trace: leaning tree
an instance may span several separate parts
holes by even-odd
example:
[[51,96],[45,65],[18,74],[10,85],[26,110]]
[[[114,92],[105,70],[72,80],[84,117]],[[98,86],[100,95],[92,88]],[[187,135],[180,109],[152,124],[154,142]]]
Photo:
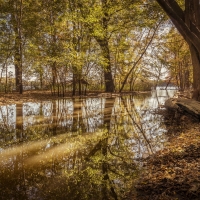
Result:
[[198,0],[182,0],[178,1],[174,0],[156,0],[163,9],[165,11],[180,33],[189,45],[191,55],[193,67],[193,86],[194,90],[193,94],[193,98],[197,100],[200,100],[200,1]]

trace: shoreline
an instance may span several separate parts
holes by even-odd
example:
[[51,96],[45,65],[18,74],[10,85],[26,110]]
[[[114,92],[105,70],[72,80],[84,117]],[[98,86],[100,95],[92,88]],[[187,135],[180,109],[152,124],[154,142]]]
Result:
[[125,95],[142,94],[152,92],[150,91],[143,91],[123,92],[119,93],[119,92],[108,93],[100,91],[92,91],[87,93],[87,95],[78,95],[72,96],[70,91],[67,95],[63,97],[63,96],[52,95],[51,92],[52,91],[26,91],[22,94],[20,94],[16,92],[10,93],[0,93],[0,105],[6,105],[18,103],[28,102],[44,101],[61,99],[78,98],[86,98],[97,97],[95,98],[103,97],[107,98],[114,97],[112,98]]
[[135,185],[136,195],[133,199],[144,200],[148,199],[155,200],[195,200],[200,199],[200,131],[200,122],[188,115],[182,114],[176,117],[174,112],[167,110],[163,114],[165,118],[165,122],[168,129],[167,136],[168,134],[169,139],[165,147],[161,150],[150,156],[145,160],[142,172],[137,180]]

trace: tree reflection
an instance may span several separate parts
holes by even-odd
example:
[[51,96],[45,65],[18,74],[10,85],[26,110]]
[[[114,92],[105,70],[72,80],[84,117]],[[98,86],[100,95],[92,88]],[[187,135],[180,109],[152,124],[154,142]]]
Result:
[[[105,133],[105,137],[102,141],[101,149],[102,153],[102,173],[103,177],[102,182],[102,199],[104,200],[109,199],[109,193],[111,193],[112,197],[116,200],[117,198],[118,200],[117,195],[113,186],[112,180],[110,180],[108,169],[109,165],[108,160],[108,141],[110,133],[110,125],[112,113],[112,109],[114,105],[114,99],[110,98],[112,99],[106,99],[105,104],[104,115]],[[110,188],[110,192],[109,190]]]
[[23,141],[23,109],[22,104],[16,104],[16,137],[19,141]]
[[79,132],[80,135],[80,131],[81,132],[85,133],[86,132],[86,128],[84,123],[83,120],[82,108],[83,106],[83,100],[79,98],[77,99],[73,98],[73,108],[74,106],[73,115],[73,119],[72,132]]
[[[16,106],[16,127],[19,131],[17,137],[17,141],[12,139],[8,140],[3,139],[0,151],[0,189],[1,199],[66,199],[75,200],[122,199],[126,199],[126,195],[130,192],[134,183],[134,179],[137,175],[139,169],[137,166],[138,158],[157,150],[159,140],[163,139],[162,119],[149,109],[149,105],[158,104],[156,97],[153,99],[148,96],[144,97],[131,97],[100,99],[96,98],[82,99],[64,99],[57,102],[46,102],[38,104],[28,103]],[[5,116],[6,112],[3,108],[0,117]],[[1,130],[9,130],[4,127],[1,119]],[[56,131],[52,130],[55,125]]]

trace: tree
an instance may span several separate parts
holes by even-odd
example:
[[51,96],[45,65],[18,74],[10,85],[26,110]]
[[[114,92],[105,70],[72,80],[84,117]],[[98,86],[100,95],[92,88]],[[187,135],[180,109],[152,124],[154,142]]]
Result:
[[188,44],[189,46],[192,59],[193,69],[193,86],[194,90],[193,94],[193,98],[197,100],[200,100],[200,5],[199,0],[186,0],[178,2],[179,1],[171,0],[157,0],[158,3],[163,9],[167,14],[185,40]]
[[170,23],[166,21],[167,22],[163,24],[163,28],[167,26],[167,29],[165,28],[159,32],[158,37],[154,41],[151,47],[151,51],[149,51],[144,60],[145,67],[143,69],[144,77],[148,77],[153,78],[154,82],[154,87],[158,86],[159,81],[166,81],[166,90],[170,83],[174,83],[182,91],[190,88],[192,81],[192,71],[191,58],[188,45],[183,38],[178,32],[176,28]]
[[[13,52],[13,42],[14,36],[12,31],[11,26],[8,22],[7,24],[7,14],[2,12],[0,15],[0,82],[1,86],[0,89],[3,89],[4,86],[4,90],[6,94],[10,88],[8,86],[8,64],[9,66],[12,62],[12,58],[11,56]],[[5,78],[4,80],[3,76],[4,74]]]
[[150,33],[152,31],[149,31],[147,35],[146,40],[148,40],[148,38],[149,40],[149,41],[146,42],[145,40],[144,44],[145,42],[145,46],[142,50],[142,51],[136,61],[135,61],[133,65],[129,71],[126,75],[123,82],[121,87],[119,91],[121,92],[122,91],[127,80],[130,75],[134,69],[135,69],[137,65],[140,61],[146,52],[149,46],[154,38],[155,34],[156,34],[157,28],[158,28],[160,23],[158,23],[155,28],[154,27],[153,33],[150,37],[150,39],[149,38],[149,32]]
[[22,0],[15,0],[17,1],[11,0],[4,0],[1,5],[0,3],[0,8],[2,11],[1,16],[3,16],[3,21],[1,17],[1,19],[5,24],[9,34],[5,34],[5,37],[7,37],[8,43],[9,48],[7,49],[8,53],[7,52],[8,57],[4,58],[6,60],[10,60],[9,64],[13,64],[15,69],[15,79],[16,91],[17,91],[22,94],[23,92],[23,69],[25,66],[24,62],[25,58],[25,54],[27,47],[29,44],[28,39],[29,39],[34,36],[37,31],[36,25],[37,25],[35,16],[37,16],[36,11],[37,3],[33,4],[32,4],[31,0],[24,1]]
[[15,36],[15,43],[14,47],[15,51],[15,67],[16,85],[16,91],[18,91],[21,95],[23,92],[22,74],[22,70],[23,48],[23,36],[22,29],[23,11],[23,0],[17,0],[19,1],[10,2],[13,6],[13,11],[14,11],[11,15],[11,19]]
[[19,0],[13,1],[14,0],[10,0],[8,1],[2,1],[0,5],[1,13],[1,21],[4,21],[5,24],[7,29],[9,29],[10,35],[9,33],[9,37],[12,36],[12,42],[9,44],[12,44],[12,48],[11,46],[10,49],[13,49],[12,54],[9,53],[6,59],[7,60],[13,57],[15,67],[15,71],[16,89],[18,91],[21,93],[23,92],[22,79],[22,69],[23,49],[23,32],[22,28],[23,12],[23,0]]
[[[39,11],[40,15],[40,19],[45,16],[46,21],[42,20],[40,21],[42,21],[41,25],[39,25],[42,31],[42,34],[40,34],[40,38],[39,43],[43,57],[46,56],[46,61],[47,65],[51,68],[51,72],[52,78],[51,85],[52,93],[55,94],[56,90],[56,82],[58,86],[59,81],[58,74],[58,68],[62,65],[64,65],[63,62],[64,55],[62,54],[63,50],[64,49],[62,40],[64,40],[64,38],[63,38],[65,34],[62,29],[62,24],[64,16],[64,14],[66,11],[66,0],[46,1],[41,0],[40,3],[41,3],[41,7]],[[58,90],[58,95],[59,93],[59,88]],[[65,37],[66,41],[68,40]],[[61,60],[61,56],[63,57]]]
[[184,91],[185,89],[189,89],[191,81],[191,74],[192,76],[191,70],[192,72],[191,63],[191,58],[188,45],[187,44],[184,40],[180,34],[178,34],[176,30],[175,31],[173,27],[167,35],[166,38],[167,39],[165,44],[163,44],[163,48],[164,50],[161,55],[163,56],[160,60],[163,64],[167,65],[168,68],[170,72],[169,82],[171,81],[175,81],[175,82],[181,91]]
[[[123,29],[130,31],[131,28],[135,27],[137,23],[139,24],[138,16],[140,16],[140,8],[136,6],[138,2],[137,0],[133,1],[129,0],[123,1],[113,0],[115,1],[103,0],[98,0],[94,1],[87,1],[87,3],[83,2],[80,3],[81,7],[81,11],[85,22],[89,28],[91,36],[95,39],[101,50],[102,60],[102,65],[104,73],[105,89],[106,92],[115,92],[115,87],[113,77],[113,67],[111,57],[112,52],[111,51],[111,41],[113,35]],[[134,10],[134,13],[129,11]]]

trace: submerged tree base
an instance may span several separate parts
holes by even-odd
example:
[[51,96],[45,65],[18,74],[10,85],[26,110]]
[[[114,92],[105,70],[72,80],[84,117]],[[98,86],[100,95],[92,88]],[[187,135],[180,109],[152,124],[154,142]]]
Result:
[[185,115],[175,116],[171,113],[167,112],[166,119],[167,126],[169,127],[168,133],[169,137],[169,141],[164,149],[158,152],[152,156],[146,159],[144,163],[144,170],[141,175],[136,185],[137,197],[136,199],[145,200],[149,199],[154,200],[195,200],[200,199],[200,132],[200,125],[197,120]]
[[[22,94],[17,93],[19,92],[7,93],[9,94],[1,93],[0,94],[0,105],[5,104],[10,104],[18,102],[23,102],[32,101],[30,102],[42,101],[53,100],[67,98],[75,98],[82,97],[80,98],[89,97],[114,97],[124,95],[131,95],[141,93],[139,92],[134,92],[136,91],[129,92],[125,92],[117,93],[119,92],[111,93],[107,93],[100,91],[92,91],[87,93],[87,95],[78,95],[78,94],[74,96],[73,97],[71,92],[66,93],[66,95],[65,97],[61,96],[60,97],[51,94],[51,91],[26,91]],[[140,92],[143,93],[145,92]],[[147,92],[149,92],[148,90]]]

